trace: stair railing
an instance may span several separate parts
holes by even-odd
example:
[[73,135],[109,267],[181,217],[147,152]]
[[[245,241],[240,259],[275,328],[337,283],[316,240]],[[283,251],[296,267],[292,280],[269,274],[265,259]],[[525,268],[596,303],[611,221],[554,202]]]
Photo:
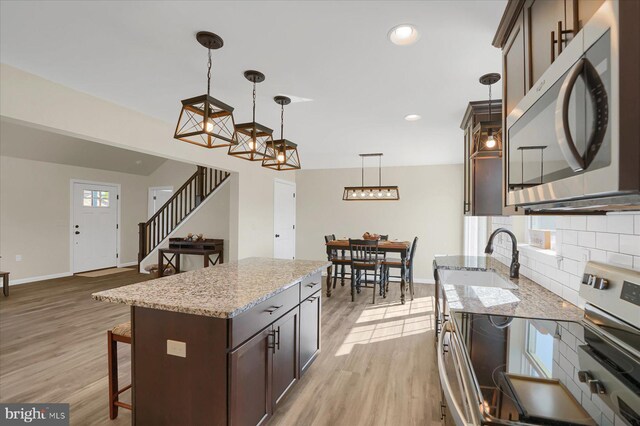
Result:
[[230,176],[230,172],[199,166],[196,171],[157,211],[148,221],[139,223],[139,242],[138,265],[169,235],[210,195]]

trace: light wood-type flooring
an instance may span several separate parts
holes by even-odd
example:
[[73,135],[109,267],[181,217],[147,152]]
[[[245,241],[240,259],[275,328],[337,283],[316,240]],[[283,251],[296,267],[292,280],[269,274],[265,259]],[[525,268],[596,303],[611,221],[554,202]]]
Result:
[[[439,388],[433,341],[433,285],[416,285],[416,299],[403,306],[399,302],[399,284],[392,284],[388,299],[377,299],[376,305],[371,304],[371,289],[364,289],[354,303],[350,302],[348,282],[345,287],[338,286],[331,298],[323,297],[322,352],[298,384],[294,386],[268,424],[273,425],[368,425],[427,425],[439,423]],[[129,307],[92,301],[90,294],[97,291],[141,281],[151,277],[131,272],[120,274],[96,278],[71,277],[11,287],[10,298],[0,297],[0,402],[67,402],[71,404],[71,425],[128,425],[131,421],[130,413],[122,408],[117,420],[108,420],[107,384],[106,329],[129,319]],[[120,345],[120,384],[129,383],[130,353],[127,345]]]

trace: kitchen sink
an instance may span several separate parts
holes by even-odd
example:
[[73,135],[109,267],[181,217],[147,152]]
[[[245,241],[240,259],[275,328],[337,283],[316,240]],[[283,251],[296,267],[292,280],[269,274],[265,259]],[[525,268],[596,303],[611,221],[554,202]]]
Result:
[[512,289],[518,288],[517,286],[507,279],[493,271],[479,271],[457,270],[440,270],[438,273],[443,284],[473,286]]

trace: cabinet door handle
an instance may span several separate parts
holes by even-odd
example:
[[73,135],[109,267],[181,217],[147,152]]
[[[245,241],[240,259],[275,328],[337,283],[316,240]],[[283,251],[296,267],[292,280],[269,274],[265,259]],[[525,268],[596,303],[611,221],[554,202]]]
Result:
[[314,283],[307,284],[306,287],[311,288],[312,288],[319,284],[318,282],[314,282]]
[[315,301],[315,300],[319,298],[319,296],[315,296],[313,297],[309,297],[307,300],[311,303]]
[[269,332],[268,337],[271,337],[272,339],[270,344],[268,341],[267,345],[267,348],[272,350],[272,353],[275,353],[276,349],[276,343],[275,330],[273,330]]
[[276,350],[280,350],[280,329],[279,325],[275,331],[274,332],[274,336],[275,346],[274,353],[275,351]]
[[269,309],[266,309],[265,312],[267,312],[271,315],[277,311],[284,306],[282,305],[278,305],[280,306],[275,306]]

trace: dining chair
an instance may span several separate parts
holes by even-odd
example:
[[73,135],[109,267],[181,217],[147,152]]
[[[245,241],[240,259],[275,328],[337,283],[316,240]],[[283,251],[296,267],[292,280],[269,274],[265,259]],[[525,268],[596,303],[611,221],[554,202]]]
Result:
[[[410,246],[408,256],[405,261],[405,280],[409,285],[409,290],[412,301],[414,297],[414,289],[413,272],[414,258],[417,247],[418,237],[416,236]],[[388,286],[391,278],[398,278],[402,279],[402,276],[392,276],[388,273],[391,268],[400,269],[401,272],[402,264],[401,259],[392,259],[387,258],[383,262],[386,286],[387,286],[386,291],[388,291]]]
[[[362,287],[373,289],[373,302],[375,305],[376,289],[376,284],[379,288],[379,293],[386,298],[385,277],[385,273],[383,263],[384,259],[383,254],[379,249],[379,245],[377,240],[357,240],[349,239],[349,244],[351,263],[351,290],[352,302],[355,301],[355,293],[360,293]],[[371,273],[374,274],[371,280]]]
[[[333,268],[333,281],[332,285],[335,289],[338,275],[338,267],[340,267],[341,286],[344,286],[345,272],[346,274],[345,267],[350,265],[351,261],[349,257],[345,255],[345,250],[332,249],[328,260],[332,262]],[[335,234],[324,235],[325,243],[336,240]],[[332,277],[326,277],[330,281]]]

